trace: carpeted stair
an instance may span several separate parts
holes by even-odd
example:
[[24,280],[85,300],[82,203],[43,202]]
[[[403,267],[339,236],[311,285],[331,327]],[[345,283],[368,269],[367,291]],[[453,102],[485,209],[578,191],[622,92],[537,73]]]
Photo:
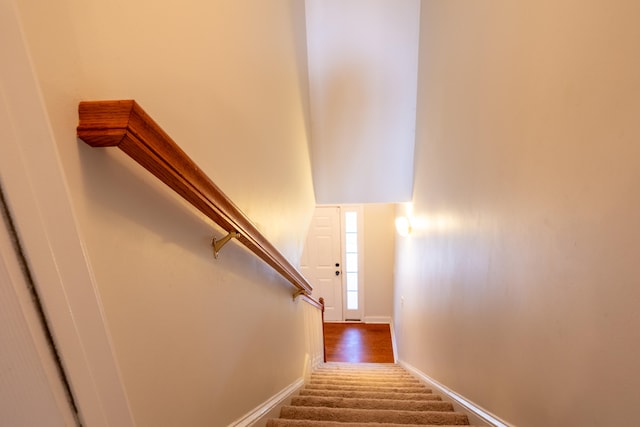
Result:
[[381,426],[388,427],[398,426],[407,427],[419,425],[470,425],[467,416],[461,413],[455,412],[452,404],[444,401],[400,366],[393,364],[365,364],[325,363],[313,372],[310,379],[298,395],[292,398],[291,404],[281,409],[280,418],[268,420],[267,427],[369,427]]

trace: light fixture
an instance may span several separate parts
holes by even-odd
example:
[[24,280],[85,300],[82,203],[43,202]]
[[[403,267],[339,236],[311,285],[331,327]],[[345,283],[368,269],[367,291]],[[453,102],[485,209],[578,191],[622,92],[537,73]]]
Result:
[[396,229],[399,235],[403,237],[406,237],[411,233],[412,229],[411,223],[409,219],[405,216],[401,216],[401,217],[396,218],[395,223]]

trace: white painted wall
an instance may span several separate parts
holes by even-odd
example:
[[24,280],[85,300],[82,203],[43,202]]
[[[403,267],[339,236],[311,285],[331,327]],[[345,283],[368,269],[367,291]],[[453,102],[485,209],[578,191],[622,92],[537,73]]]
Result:
[[310,84],[313,176],[317,202],[321,204],[371,203],[407,201],[411,199],[412,189],[416,97],[420,0],[307,0],[307,32]]
[[633,1],[475,2],[455,1],[423,1],[414,207],[415,233],[397,242],[395,320],[400,358],[428,375],[504,419],[519,426],[613,425],[629,423],[640,402],[640,372],[636,355],[640,352],[640,276],[637,255],[640,251],[640,198],[637,188],[640,181],[640,62],[638,54],[640,3]]
[[395,243],[395,230],[394,226],[395,214],[395,204],[365,204],[363,208],[364,216],[364,284],[365,288],[364,299],[364,321],[371,322],[390,322],[393,312],[393,290]]
[[[314,202],[308,148],[306,45],[304,37],[304,4],[290,0],[267,4],[234,1],[182,2],[179,7],[159,7],[155,1],[111,2],[65,0],[52,4],[31,0],[17,0],[18,9],[69,190],[73,211],[113,346],[133,417],[137,425],[226,425],[303,376],[309,346],[305,339],[305,303],[291,301],[292,288],[261,261],[236,245],[228,245],[217,262],[212,259],[209,240],[220,231],[117,150],[95,150],[76,140],[77,105],[80,100],[105,99],[136,99],[283,252],[295,265],[299,257]],[[34,140],[32,155],[36,157],[38,141]]]

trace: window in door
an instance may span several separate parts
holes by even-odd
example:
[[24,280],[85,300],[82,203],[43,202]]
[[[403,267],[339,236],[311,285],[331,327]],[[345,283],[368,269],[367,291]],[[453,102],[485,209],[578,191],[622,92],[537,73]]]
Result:
[[346,280],[347,310],[358,310],[358,294],[359,290],[358,283],[358,229],[357,224],[358,220],[356,211],[347,211],[345,214],[345,250],[346,266],[345,264]]

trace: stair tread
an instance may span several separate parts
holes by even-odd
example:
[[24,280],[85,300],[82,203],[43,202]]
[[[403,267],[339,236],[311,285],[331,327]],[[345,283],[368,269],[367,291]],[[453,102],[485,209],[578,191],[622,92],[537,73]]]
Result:
[[353,422],[374,422],[408,424],[406,423],[423,424],[433,424],[440,425],[444,424],[461,425],[469,425],[467,415],[456,412],[420,411],[385,410],[381,409],[356,409],[292,406],[288,405],[281,408],[280,418],[322,420],[330,421]]
[[365,385],[351,385],[327,384],[308,384],[304,386],[307,389],[342,390],[349,391],[382,391],[391,392],[414,393],[430,393],[431,390],[422,385],[410,386],[411,387],[403,386],[387,386]]
[[382,374],[405,374],[408,372],[403,368],[397,365],[391,365],[388,367],[351,367],[344,365],[332,365],[326,364],[322,366],[317,368],[316,367],[316,372],[329,372],[329,371],[337,373],[350,373],[357,372],[361,373]]
[[334,370],[320,371],[317,370],[312,373],[312,376],[328,376],[344,378],[351,377],[360,377],[364,376],[368,377],[385,378],[416,378],[407,372],[378,372],[344,371],[332,371]]
[[421,381],[414,377],[408,376],[372,376],[364,375],[358,376],[320,375],[312,375],[309,379],[313,381],[333,381],[356,382],[366,381],[373,382],[399,382],[414,383],[418,383]]
[[[266,425],[268,427],[347,427],[426,427],[435,427],[435,424],[428,425],[422,424],[408,424],[386,423],[370,422],[372,423],[352,422],[340,422],[320,420],[304,420],[282,419],[269,419]],[[453,427],[454,425],[446,424],[448,425],[436,425],[439,427]],[[478,426],[468,426],[471,427],[480,427]]]
[[390,409],[416,411],[445,411],[454,412],[453,403],[434,400],[419,400],[417,401],[405,399],[383,399],[361,398],[339,397],[313,396],[298,396],[292,398],[291,406],[308,406],[340,408],[375,409]]
[[302,396],[320,396],[339,397],[362,398],[387,399],[427,400],[441,400],[440,396],[436,394],[428,392],[426,393],[405,393],[387,392],[365,391],[324,390],[322,389],[303,389],[298,393]]
[[311,375],[310,382],[320,383],[331,382],[339,382],[347,384],[352,383],[359,383],[363,382],[374,383],[383,383],[381,384],[392,383],[417,384],[421,383],[418,379],[412,378],[403,378],[393,377],[389,378],[369,377],[365,376],[359,377],[353,377],[343,378],[332,376],[334,377],[320,377]]
[[382,387],[392,387],[411,388],[415,387],[422,388],[426,388],[422,383],[416,382],[390,382],[392,381],[382,382],[368,381],[364,380],[358,381],[332,381],[328,380],[324,381],[313,380],[313,379],[307,382],[308,385],[323,386],[337,385],[348,386]]

